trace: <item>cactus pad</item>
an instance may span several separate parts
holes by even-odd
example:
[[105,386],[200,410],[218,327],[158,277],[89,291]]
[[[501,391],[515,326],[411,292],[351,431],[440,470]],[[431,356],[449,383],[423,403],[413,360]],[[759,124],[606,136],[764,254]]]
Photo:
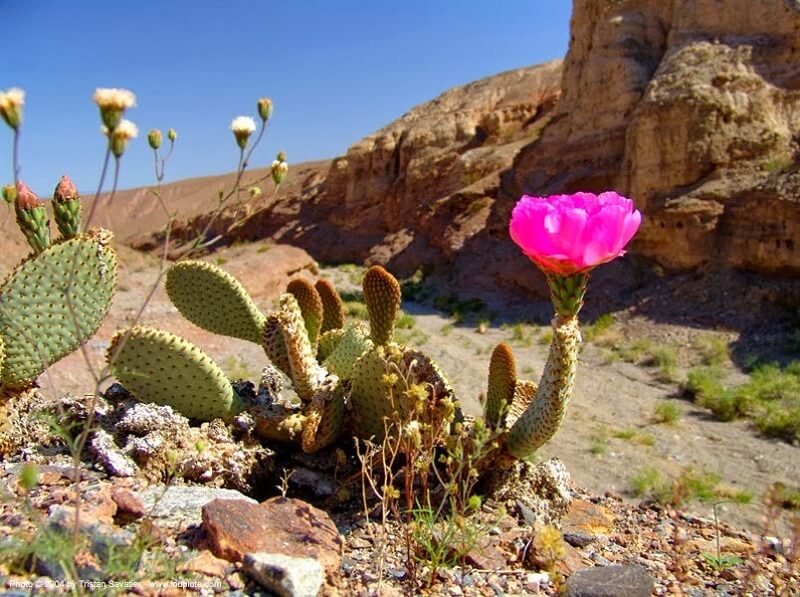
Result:
[[168,332],[141,326],[118,331],[111,342],[106,355],[111,370],[115,377],[141,401],[171,406],[174,410],[191,419],[210,421],[217,418],[230,422],[243,408],[241,400],[220,368],[201,350],[187,341]]
[[284,342],[278,315],[272,314],[267,317],[263,328],[262,341],[262,346],[271,363],[286,375],[291,377],[291,369],[288,356],[286,344]]
[[322,333],[332,330],[344,328],[345,315],[344,306],[341,297],[333,285],[327,280],[321,279],[316,282],[315,287],[321,299],[323,306],[323,320],[321,330]]
[[308,338],[312,348],[316,350],[323,321],[323,302],[318,292],[314,286],[304,279],[295,279],[290,282],[287,287],[287,292],[294,296],[298,304],[304,320]]
[[[5,359],[2,371],[2,384],[10,388],[19,388],[30,384],[49,366],[75,350],[92,336],[101,325],[111,304],[117,281],[117,259],[109,244],[111,233],[100,230],[55,243],[37,255],[29,257],[13,270],[0,288],[0,333],[5,343]],[[72,278],[72,313],[66,298],[66,288]],[[70,275],[74,265],[76,274]]]
[[315,357],[305,329],[305,325],[298,303],[292,294],[285,294],[280,297],[280,310],[277,315],[281,332],[286,349],[291,372],[290,376],[293,382],[296,393],[303,403],[308,403],[317,389],[328,374],[318,363]]
[[487,425],[493,429],[504,426],[504,419],[513,401],[516,383],[516,366],[514,356],[510,347],[504,343],[500,343],[495,348],[491,356],[489,368],[488,387],[484,412],[484,418]]
[[333,351],[328,355],[323,364],[327,369],[341,378],[348,379],[352,374],[353,366],[358,358],[364,353],[374,347],[373,343],[369,338],[363,325],[356,324],[349,327],[341,333],[341,338]]
[[215,265],[199,261],[183,261],[172,266],[167,274],[166,289],[170,299],[178,309],[189,321],[210,332],[246,340],[260,344],[265,317],[252,300],[250,296],[237,279]]
[[329,377],[325,382],[315,393],[307,409],[307,416],[302,434],[302,449],[308,453],[312,453],[331,445],[339,436],[344,426],[344,416],[345,412],[344,401],[345,393],[343,385],[334,377]]
[[364,297],[369,315],[371,338],[377,345],[384,345],[390,342],[393,337],[395,324],[399,314],[401,299],[401,287],[397,280],[381,266],[373,266],[366,273],[363,280]]
[[324,362],[328,357],[337,347],[346,332],[342,329],[333,329],[325,332],[320,335],[317,351],[317,358],[320,363]]

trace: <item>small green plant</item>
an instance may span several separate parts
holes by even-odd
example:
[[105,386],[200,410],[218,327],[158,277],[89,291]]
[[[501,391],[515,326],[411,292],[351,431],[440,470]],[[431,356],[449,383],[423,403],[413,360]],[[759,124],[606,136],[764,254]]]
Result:
[[675,346],[664,345],[653,348],[650,353],[650,357],[647,364],[652,364],[658,368],[657,379],[664,382],[670,382],[674,381],[677,374],[678,354]]
[[730,359],[729,342],[723,337],[712,335],[702,335],[694,338],[692,342],[692,347],[700,357],[703,365],[708,366],[718,366],[727,363]]
[[627,429],[621,430],[614,432],[613,437],[631,442],[640,445],[651,446],[655,444],[655,438],[651,435],[647,433],[641,432],[635,429],[629,428]]
[[227,257],[221,256],[220,256],[215,259],[215,263],[220,266],[225,265],[228,261]]
[[713,554],[709,552],[702,552],[700,555],[711,568],[719,572],[735,566],[741,563],[742,559],[737,556],[730,554]]
[[445,337],[449,336],[453,331],[455,329],[454,324],[450,323],[443,325],[440,329],[440,334]]
[[414,316],[405,312],[401,311],[398,319],[396,323],[396,328],[401,329],[410,329],[414,327],[416,323]]
[[518,322],[512,325],[511,328],[512,332],[510,340],[513,343],[519,346],[530,346],[533,344],[534,334],[533,329],[528,325],[522,322]]
[[653,420],[659,424],[673,424],[676,422],[682,417],[683,413],[682,409],[677,405],[671,402],[662,402],[657,405],[654,410]]
[[636,364],[647,354],[652,350],[652,342],[646,338],[640,338],[631,343],[622,343],[619,345],[612,348],[612,351],[618,355],[623,361]]
[[608,439],[607,435],[604,430],[594,435],[590,436],[590,453],[594,455],[600,455],[604,454],[607,450],[608,443]]
[[780,482],[774,482],[770,488],[770,497],[782,508],[788,510],[800,511],[800,488],[794,487],[790,487]]
[[609,313],[600,316],[590,324],[586,325],[582,328],[582,337],[585,342],[593,342],[597,340],[607,332],[615,322],[613,315]]

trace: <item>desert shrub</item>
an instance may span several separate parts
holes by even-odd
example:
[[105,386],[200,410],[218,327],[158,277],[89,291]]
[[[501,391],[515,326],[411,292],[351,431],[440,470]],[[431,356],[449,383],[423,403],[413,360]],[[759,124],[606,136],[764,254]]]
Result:
[[679,420],[683,413],[681,409],[675,404],[671,402],[662,402],[655,407],[653,419],[656,423],[665,424],[672,424]]
[[608,313],[598,317],[597,319],[590,324],[584,325],[581,332],[583,340],[586,342],[591,342],[595,341],[605,333],[614,323],[614,318],[612,314]]

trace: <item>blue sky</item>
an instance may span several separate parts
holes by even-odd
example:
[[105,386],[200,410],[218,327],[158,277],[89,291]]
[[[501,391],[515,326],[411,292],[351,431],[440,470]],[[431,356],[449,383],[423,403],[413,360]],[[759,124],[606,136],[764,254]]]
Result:
[[[340,155],[352,143],[450,87],[506,70],[563,56],[568,48],[570,0],[506,0],[494,2],[471,0],[337,1],[151,0],[0,0],[4,55],[0,77],[0,89],[18,86],[27,92],[20,153],[22,177],[40,194],[48,196],[62,173],[69,173],[83,193],[93,193],[106,141],[99,131],[99,117],[90,97],[96,87],[125,87],[137,93],[138,106],[126,115],[139,126],[140,134],[123,157],[121,188],[153,183],[152,155],[146,141],[147,129],[174,127],[180,136],[167,171],[167,181],[235,170],[237,154],[229,123],[237,114],[256,116],[256,98],[268,95],[276,107],[266,136],[253,158],[252,167],[269,164],[279,148],[286,150],[289,163]],[[11,136],[7,127],[0,128],[0,183],[11,177]]]

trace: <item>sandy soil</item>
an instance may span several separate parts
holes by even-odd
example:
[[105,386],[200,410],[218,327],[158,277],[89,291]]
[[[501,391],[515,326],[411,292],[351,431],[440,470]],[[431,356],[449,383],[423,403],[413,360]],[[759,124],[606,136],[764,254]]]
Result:
[[[620,361],[608,363],[607,349],[589,343],[582,353],[574,396],[561,432],[541,451],[544,457],[556,456],[562,459],[578,484],[595,493],[615,492],[632,499],[631,478],[648,465],[668,476],[674,476],[687,466],[718,474],[726,485],[738,490],[747,490],[755,496],[754,505],[722,507],[724,521],[755,530],[763,529],[760,496],[771,483],[778,481],[797,487],[800,483],[800,447],[761,436],[744,421],[725,423],[712,420],[707,412],[680,398],[678,384],[657,382],[652,369]],[[424,305],[408,302],[403,309],[414,316],[414,328],[403,331],[412,336],[412,341],[433,356],[449,376],[467,413],[480,413],[479,396],[485,390],[490,350],[500,341],[510,341],[513,330],[494,325],[479,334],[475,323],[455,324],[451,318]],[[144,315],[143,323],[163,328],[186,337],[207,351],[230,375],[257,378],[260,368],[268,361],[257,345],[204,332],[181,317],[167,298],[162,286],[157,290]],[[119,289],[110,316],[96,336],[87,345],[87,352],[95,367],[102,367],[104,352],[114,331],[131,321],[158,273],[157,261],[152,257],[125,251]],[[86,393],[93,385],[80,353],[75,353],[53,366],[41,380],[44,391]],[[225,261],[225,268],[234,272],[256,256],[269,268],[272,250],[256,244],[227,248],[212,255],[211,260]],[[537,380],[546,357],[546,346],[535,341],[513,344],[521,377]],[[666,337],[685,337],[689,328],[654,321],[643,315],[633,315],[626,320],[626,328],[660,341]],[[266,288],[252,275],[241,280],[262,308],[268,310],[280,288]],[[673,401],[684,413],[674,425],[656,424],[652,417],[657,404]],[[356,276],[341,269],[324,268],[322,274],[344,289],[353,289]],[[630,429],[650,438],[645,442],[614,437],[614,433]],[[693,502],[686,509],[709,517],[712,506]],[[733,343],[737,341],[735,334],[719,332]],[[604,449],[591,451],[599,442]]]

